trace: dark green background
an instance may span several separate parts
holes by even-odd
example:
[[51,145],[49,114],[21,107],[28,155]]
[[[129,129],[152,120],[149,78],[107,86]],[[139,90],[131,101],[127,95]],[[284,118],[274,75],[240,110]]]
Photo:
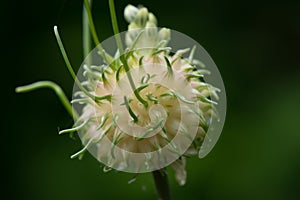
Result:
[[[270,199],[274,200],[293,199],[300,199],[300,130],[300,71],[299,67],[300,26],[299,1],[258,1],[217,0],[195,1],[173,1],[136,0],[132,1],[115,1],[121,30],[125,30],[127,25],[123,18],[123,9],[128,3],[145,5],[158,17],[160,26],[165,26],[189,35],[205,47],[218,66],[225,84],[228,102],[228,109],[226,123],[219,141],[211,153],[202,160],[195,158],[189,159],[187,165],[188,177],[187,184],[182,187],[177,185],[170,170],[170,182],[174,199],[199,199],[203,200],[226,199]],[[2,128],[1,155],[2,177],[1,198],[6,199],[38,200],[127,199],[155,199],[156,195],[151,174],[141,174],[133,184],[127,184],[133,175],[113,172],[103,173],[99,165],[92,156],[88,155],[81,161],[68,158],[81,147],[78,139],[74,141],[67,136],[58,136],[57,127],[66,128],[72,126],[72,121],[52,91],[44,90],[33,92],[29,94],[14,94],[14,87],[40,80],[52,80],[61,85],[70,98],[73,82],[65,67],[52,31],[53,25],[59,24],[62,37],[74,67],[78,69],[82,61],[81,24],[82,3],[78,0],[65,2],[56,0],[46,1],[28,0],[30,1],[6,1],[1,3],[1,18],[2,94]],[[94,1],[94,18],[101,41],[112,35],[108,6],[108,1]]]

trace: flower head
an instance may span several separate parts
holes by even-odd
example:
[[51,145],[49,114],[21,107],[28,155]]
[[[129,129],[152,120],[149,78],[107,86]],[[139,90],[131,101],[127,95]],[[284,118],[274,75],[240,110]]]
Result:
[[[176,179],[181,185],[185,183],[186,176],[185,165],[185,157],[197,154],[205,136],[209,124],[209,120],[214,114],[212,96],[218,98],[217,89],[203,81],[203,76],[210,71],[198,68],[197,64],[201,63],[193,58],[195,48],[179,50],[173,53],[167,45],[171,38],[171,29],[157,27],[157,21],[155,16],[145,8],[138,8],[130,5],[125,8],[125,18],[129,23],[128,30],[125,34],[126,51],[118,50],[112,62],[103,61],[101,65],[83,63],[85,79],[84,83],[93,95],[97,97],[108,97],[96,102],[84,93],[79,93],[84,105],[80,117],[75,124],[85,124],[79,131],[83,144],[96,158],[107,166],[118,170],[130,172],[145,172],[159,169],[170,165],[176,170]],[[100,56],[97,48],[94,56]],[[189,58],[183,57],[190,51]]]
[[[56,25],[54,28],[55,34],[64,59],[69,70],[75,81],[73,105],[76,109],[72,108],[60,87],[52,82],[46,81],[38,82],[31,85],[17,88],[17,92],[24,92],[43,87],[53,88],[70,114],[73,113],[75,123],[73,128],[60,131],[60,133],[78,132],[84,148],[72,156],[81,158],[86,149],[96,158],[108,168],[135,173],[140,173],[154,171],[170,166],[175,170],[175,177],[180,185],[185,184],[187,174],[185,169],[186,157],[196,155],[203,156],[203,145],[209,152],[222,129],[223,121],[216,129],[217,133],[212,139],[208,137],[209,131],[214,128],[214,119],[218,117],[215,106],[219,100],[220,90],[206,81],[206,75],[210,74],[202,62],[194,58],[196,50],[196,45],[185,49],[174,48],[174,44],[178,43],[178,33],[166,28],[158,28],[156,17],[144,7],[137,7],[129,5],[125,8],[124,15],[129,24],[127,31],[119,34],[114,9],[113,0],[109,0],[112,16],[113,27],[116,34],[113,39],[118,47],[113,50],[116,55],[112,56],[104,50],[97,37],[89,8],[88,0],[84,0],[94,40],[98,45],[87,57],[82,65],[83,80],[81,74],[75,75],[62,43]],[[182,44],[190,44],[185,35]],[[205,53],[206,58],[210,59],[209,55]],[[205,147],[207,137],[209,142]],[[109,43],[110,48],[115,47]],[[216,69],[213,73],[219,73]],[[175,35],[176,40],[171,38]],[[225,109],[221,112],[225,113]]]

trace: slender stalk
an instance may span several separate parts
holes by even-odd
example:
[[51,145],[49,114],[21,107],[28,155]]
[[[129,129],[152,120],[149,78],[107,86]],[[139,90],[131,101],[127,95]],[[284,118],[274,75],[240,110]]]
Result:
[[[89,23],[89,18],[84,4],[83,7],[83,14],[82,18],[83,32],[83,55],[84,57],[88,56],[88,55],[91,50],[91,37]],[[92,5],[92,0],[89,0],[89,4],[90,10]],[[90,64],[88,60],[88,65]]]
[[158,195],[158,199],[161,200],[171,200],[171,196],[168,181],[168,177],[166,171],[166,169],[160,169],[162,170],[157,170],[152,172],[152,173],[154,180],[156,188]]
[[16,92],[19,93],[29,92],[37,89],[44,88],[49,88],[54,90],[56,94],[59,98],[65,108],[71,116],[72,118],[73,116],[76,121],[78,119],[78,115],[76,111],[74,110],[73,109],[68,99],[64,93],[60,86],[59,87],[56,83],[49,81],[40,81],[29,85],[18,87],[16,88]]
[[94,42],[95,43],[97,47],[100,52],[101,56],[109,63],[106,64],[110,64],[113,60],[113,59],[110,55],[106,53],[102,47],[100,42],[98,38],[94,23],[91,11],[91,5],[89,1],[90,0],[84,0],[84,3],[86,11],[88,21],[90,29],[91,34],[93,38]]
[[[100,44],[97,34],[94,24],[91,12],[89,0],[84,0],[84,3],[88,19],[90,29],[94,42],[96,45],[100,45]],[[103,50],[101,46],[100,48]]]
[[100,101],[106,99],[106,100],[110,100],[111,96],[109,95],[98,97],[93,95],[82,86],[76,75],[70,62],[66,52],[65,50],[59,34],[57,26],[54,26],[54,30],[55,36],[61,52],[64,60],[69,71],[69,72],[77,85],[79,88],[79,89],[83,91],[87,96],[96,101]]
[[123,52],[123,47],[121,39],[119,32],[118,24],[115,9],[114,0],[109,0],[109,4],[110,10],[111,18],[113,29],[115,36],[118,48],[119,48],[120,56],[121,54],[120,59],[123,64],[125,70],[130,84],[133,91],[137,99],[147,108],[148,106],[148,102],[143,99],[140,95],[136,88],[135,84],[131,75],[129,67],[127,62],[126,57]]
[[112,23],[113,29],[115,36],[118,48],[119,48],[120,54],[121,56],[123,53],[123,47],[121,39],[119,32],[118,24],[117,19],[116,13],[115,10],[114,0],[109,0],[109,5],[111,17],[111,21]]
[[57,26],[54,26],[54,30],[55,36],[61,52],[66,65],[68,70],[78,87],[83,91],[88,94],[90,93],[88,92],[87,92],[85,88],[84,89],[77,77],[69,60],[67,54],[65,50],[59,34]]

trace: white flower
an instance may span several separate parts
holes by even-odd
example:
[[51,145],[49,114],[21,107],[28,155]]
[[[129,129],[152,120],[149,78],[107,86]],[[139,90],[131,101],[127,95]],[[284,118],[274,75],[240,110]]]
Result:
[[[125,19],[130,23],[126,35],[126,42],[127,48],[123,56],[117,53],[112,66],[84,66],[84,74],[88,79],[87,86],[93,90],[93,95],[100,97],[109,97],[97,102],[88,100],[77,123],[87,122],[84,128],[80,129],[80,136],[83,143],[97,159],[109,166],[118,170],[134,172],[141,172],[143,167],[148,170],[163,168],[162,163],[167,163],[174,168],[176,179],[180,185],[185,184],[187,174],[185,169],[186,157],[197,154],[205,136],[209,123],[206,119],[214,115],[212,100],[210,99],[211,95],[217,96],[217,89],[202,81],[201,77],[209,73],[206,69],[198,70],[193,59],[194,48],[179,50],[172,55],[170,54],[171,48],[167,47],[168,42],[171,38],[171,31],[166,28],[158,29],[156,17],[145,8],[137,8],[130,5],[125,8]],[[170,153],[162,152],[165,146],[170,146],[168,150],[180,154],[170,164]],[[144,154],[142,158],[130,158],[132,154]],[[181,140],[172,141],[177,135],[181,135]],[[192,52],[188,58],[182,58],[187,52]],[[82,92],[81,97],[87,99],[86,95]],[[149,153],[152,152],[157,152],[158,156]]]
[[[59,134],[77,131],[84,146],[82,150],[70,157],[80,157],[87,150],[107,167],[126,172],[138,173],[154,171],[169,166],[175,170],[175,178],[180,185],[185,185],[187,174],[185,169],[186,163],[186,157],[203,153],[200,148],[203,142],[209,140],[210,145],[203,145],[209,152],[219,135],[210,135],[208,129],[212,122],[212,117],[217,116],[214,105],[217,103],[213,99],[219,100],[218,94],[220,90],[205,82],[203,77],[210,73],[201,61],[194,59],[195,47],[178,50],[174,53],[168,43],[171,39],[171,30],[166,28],[158,29],[156,17],[144,7],[139,8],[129,5],[125,8],[124,15],[129,24],[125,37],[126,50],[123,50],[121,36],[116,35],[118,48],[113,58],[100,45],[94,50],[96,56],[91,59],[87,58],[83,66],[83,82],[79,81],[74,72],[65,51],[56,26],[54,28],[55,35],[64,59],[69,70],[75,81],[76,85],[80,90],[74,93],[75,98],[71,103],[79,103],[79,114],[72,108],[60,87],[51,81],[42,81],[26,86],[16,88],[16,92],[25,92],[44,87],[51,88],[55,91],[70,114],[74,116],[75,122],[73,129],[61,130]],[[93,58],[97,60],[102,59],[104,64],[98,65],[93,63]],[[115,21],[113,29],[117,30]],[[207,135],[215,137],[210,139]],[[184,56],[189,53],[188,57]]]

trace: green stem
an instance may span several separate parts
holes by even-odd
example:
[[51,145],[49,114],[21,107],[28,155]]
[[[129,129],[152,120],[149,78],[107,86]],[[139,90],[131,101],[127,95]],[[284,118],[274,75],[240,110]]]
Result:
[[90,7],[91,7],[89,0],[84,0],[84,3],[88,20],[91,34],[93,38],[94,42],[95,43],[97,47],[100,52],[101,56],[109,63],[106,64],[110,64],[113,60],[113,59],[110,55],[106,53],[102,47],[98,38],[97,34],[93,20],[93,19]]
[[122,62],[126,72],[127,76],[128,79],[132,89],[137,99],[147,108],[148,106],[148,102],[143,99],[140,95],[138,90],[137,90],[132,77],[130,71],[127,61],[125,57],[125,55],[122,55],[120,59],[121,59]]
[[54,26],[54,30],[55,36],[61,52],[64,60],[69,71],[69,72],[74,80],[76,84],[79,88],[81,90],[89,97],[97,102],[98,101],[100,101],[104,99],[110,100],[110,96],[107,95],[105,96],[100,97],[96,96],[93,95],[82,86],[76,75],[68,58],[67,54],[65,50],[62,42],[58,31],[57,26]]
[[113,29],[115,36],[118,48],[119,48],[120,54],[121,56],[123,53],[123,47],[121,39],[119,32],[118,24],[117,19],[116,13],[115,10],[114,0],[109,0],[109,5],[111,17],[111,21],[112,23]]
[[[97,46],[100,45],[100,44],[97,34],[94,24],[91,12],[89,0],[84,0],[84,3],[88,19],[90,29],[94,42]],[[103,50],[101,46],[99,47]]]
[[54,30],[55,36],[61,52],[66,65],[69,72],[77,85],[80,89],[86,93],[86,91],[89,95],[89,91],[88,93],[84,87],[83,89],[83,87],[78,79],[76,75],[68,58],[67,54],[65,50],[59,34],[57,26],[54,26]]
[[162,170],[153,171],[152,173],[156,187],[156,188],[158,195],[158,199],[161,200],[171,200],[171,196],[168,182],[168,178],[167,174],[166,169],[160,169]]
[[78,115],[76,111],[74,110],[73,109],[68,99],[61,88],[56,83],[49,81],[40,81],[29,85],[18,87],[16,88],[16,92],[19,93],[29,92],[37,89],[44,88],[49,88],[55,91],[56,94],[59,98],[63,105],[71,116],[74,117],[75,121],[77,121],[78,117]]
[[138,118],[134,113],[130,107],[129,103],[125,95],[124,97],[124,101],[126,108],[133,119],[135,123],[136,122],[138,121]]
[[[91,50],[91,37],[89,23],[89,18],[84,4],[83,7],[83,14],[82,18],[83,32],[83,56],[86,58]],[[89,0],[89,4],[90,10],[92,5],[92,0]],[[87,62],[88,66],[90,64],[88,60]]]
[[123,64],[125,70],[130,84],[133,91],[137,99],[147,108],[148,106],[148,102],[143,99],[140,95],[136,88],[135,84],[131,75],[129,67],[127,62],[126,57],[123,52],[123,47],[121,39],[119,32],[118,24],[115,9],[114,0],[109,0],[109,4],[110,10],[111,18],[113,29],[115,36],[118,48],[119,48],[120,56],[121,54],[120,59]]

